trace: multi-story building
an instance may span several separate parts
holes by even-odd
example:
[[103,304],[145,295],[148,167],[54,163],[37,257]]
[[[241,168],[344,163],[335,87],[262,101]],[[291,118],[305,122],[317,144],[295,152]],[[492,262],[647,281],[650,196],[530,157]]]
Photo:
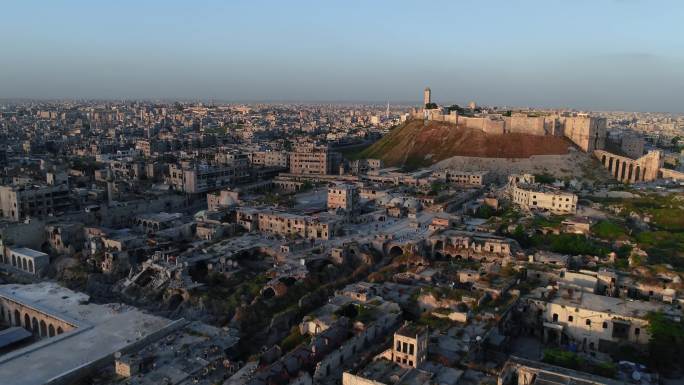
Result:
[[297,147],[290,157],[290,173],[295,174],[310,174],[319,175],[332,174],[339,169],[339,164],[342,159],[340,154],[332,151],[326,146],[302,145]]
[[231,186],[248,181],[251,177],[250,168],[239,165],[222,166],[204,165],[183,166],[171,165],[169,169],[169,176],[168,181],[174,190],[181,191],[191,194],[202,193],[218,190],[225,187]]
[[26,184],[18,185],[0,186],[0,207],[3,217],[12,219],[17,221],[28,217],[44,217],[57,214],[67,210],[72,204],[67,184],[51,185],[53,186],[45,185]]
[[572,193],[564,192],[556,189],[546,188],[539,186],[517,186],[513,187],[511,196],[513,203],[517,204],[525,209],[530,210],[535,209],[546,210],[555,214],[575,214],[577,207],[577,195]]
[[536,183],[533,175],[525,174],[522,175],[513,175],[509,176],[509,191],[512,202],[527,210],[531,210],[535,209],[548,211],[555,214],[576,214],[578,195],[569,192],[565,192],[558,189]]
[[526,313],[531,317],[530,322],[539,324],[543,329],[543,337],[546,342],[559,343],[574,342],[580,350],[591,352],[609,352],[620,344],[626,343],[638,346],[645,346],[650,338],[648,330],[648,314],[652,312],[662,312],[667,315],[672,314],[679,314],[677,310],[671,309],[666,304],[603,296],[570,287],[561,287],[560,291],[544,298],[529,297],[527,302],[531,309]]
[[401,365],[416,368],[426,360],[427,354],[428,337],[427,328],[411,324],[406,324],[394,333],[394,337],[391,352],[393,361]]
[[330,210],[334,210],[341,209],[347,211],[352,211],[357,206],[359,199],[359,194],[357,186],[349,183],[338,183],[336,184],[332,184],[328,187],[327,196],[327,208]]
[[324,218],[300,215],[281,212],[269,211],[258,212],[258,229],[263,232],[277,234],[283,236],[299,236],[310,239],[330,239],[334,234],[337,222],[334,218]]
[[279,151],[258,151],[250,154],[250,158],[252,166],[257,167],[274,167],[289,168],[289,154],[285,152]]
[[350,170],[349,170],[352,175],[366,174],[370,171],[376,171],[382,169],[384,166],[384,162],[380,159],[359,159],[357,160],[352,160],[349,165]]
[[465,186],[481,187],[490,182],[489,172],[485,171],[480,171],[470,172],[452,169],[442,169],[433,174],[434,177],[441,179],[449,183],[453,183],[458,185]]

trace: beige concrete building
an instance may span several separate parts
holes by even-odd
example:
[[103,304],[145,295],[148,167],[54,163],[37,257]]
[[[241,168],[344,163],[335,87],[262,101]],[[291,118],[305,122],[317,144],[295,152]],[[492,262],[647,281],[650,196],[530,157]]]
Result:
[[520,175],[510,175],[508,179],[508,189],[512,202],[526,210],[541,210],[548,211],[555,214],[576,214],[578,195],[569,192],[565,192],[558,189],[536,183],[533,175],[526,174]]
[[24,247],[6,246],[4,249],[4,254],[0,256],[2,263],[8,266],[11,266],[16,269],[29,274],[39,276],[45,267],[49,266],[50,260],[49,255],[39,251]]
[[336,184],[332,184],[328,187],[327,196],[327,208],[330,210],[334,210],[341,209],[347,211],[352,211],[358,205],[359,199],[359,191],[356,185],[345,183],[338,183]]
[[0,186],[0,208],[2,216],[6,218],[10,218],[17,221],[28,217],[45,217],[63,212],[69,209],[71,202],[68,186],[64,184],[54,185],[55,186],[26,184],[20,185]]
[[623,385],[626,383],[619,380],[597,376],[584,372],[555,366],[541,362],[529,360],[514,356],[511,356],[502,369],[497,380],[497,385],[548,385],[552,384],[615,385]]
[[548,188],[544,188],[537,186],[514,186],[512,190],[511,196],[513,203],[517,204],[525,209],[530,210],[536,209],[548,211],[557,214],[572,214],[576,213],[578,199],[576,194],[565,192],[559,190]]
[[425,361],[427,356],[428,334],[426,328],[412,324],[404,324],[394,335],[391,353],[391,360],[396,363],[405,366],[416,368]]
[[167,180],[174,190],[184,192],[189,194],[202,193],[213,191],[247,181],[251,176],[249,168],[242,166],[227,166],[199,165],[171,165],[169,169],[169,176]]
[[654,302],[639,301],[598,295],[572,287],[561,287],[559,292],[549,298],[528,298],[528,302],[531,308],[528,314],[533,315],[539,315],[539,321],[543,327],[543,337],[545,341],[558,344],[572,342],[576,344],[580,350],[590,352],[608,352],[617,346],[625,343],[644,346],[648,343],[649,339],[647,315],[651,312],[657,312],[661,311],[666,314],[680,316],[682,312],[671,308],[667,305]]
[[433,176],[447,182],[462,186],[482,187],[483,186],[490,182],[489,172],[485,171],[475,171],[471,172],[453,169],[443,169],[434,173]]
[[239,192],[227,189],[216,192],[212,192],[207,194],[207,205],[209,211],[217,211],[224,208],[235,206],[240,202],[239,197]]
[[258,151],[250,154],[250,160],[252,165],[256,167],[274,167],[289,168],[289,154],[285,152],[277,151]]
[[425,240],[427,251],[434,257],[438,258],[445,257],[459,259],[472,259],[484,261],[509,257],[520,248],[515,240],[487,233],[472,232],[449,229],[444,230],[437,230],[435,233]]
[[138,350],[150,343],[164,337],[185,324],[184,320],[172,321],[143,313],[132,307],[121,304],[93,304],[87,295],[69,290],[50,281],[29,285],[0,285],[0,322],[21,327],[33,333],[36,341],[0,355],[0,372],[4,382],[19,385],[52,384],[76,384],[84,377],[105,366],[113,364],[115,353],[120,352],[124,354]]
[[302,175],[312,174],[316,175],[335,174],[339,169],[339,164],[341,161],[341,154],[333,152],[326,146],[306,145],[301,145],[296,147],[295,151],[290,156],[290,173]]
[[327,240],[333,237],[338,224],[338,221],[333,218],[326,218],[307,216],[267,210],[259,212],[257,217],[258,225],[258,229],[263,232],[275,234],[283,236],[298,236],[309,239],[322,239]]

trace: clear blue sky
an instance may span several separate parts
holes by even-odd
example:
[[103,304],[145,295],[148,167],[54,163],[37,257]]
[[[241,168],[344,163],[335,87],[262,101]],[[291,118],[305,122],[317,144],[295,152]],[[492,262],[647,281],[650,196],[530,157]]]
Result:
[[423,87],[431,86],[435,101],[525,106],[566,106],[578,108],[669,111],[684,112],[684,1],[628,0],[374,1],[370,0],[264,1],[127,1],[7,0],[0,9],[0,98],[190,98],[236,100],[361,101],[419,101]]

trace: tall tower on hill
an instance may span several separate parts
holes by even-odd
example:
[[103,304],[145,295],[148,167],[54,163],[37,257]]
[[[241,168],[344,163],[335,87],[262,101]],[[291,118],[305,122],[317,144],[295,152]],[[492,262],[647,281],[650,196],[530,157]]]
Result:
[[424,105],[430,104],[431,102],[431,91],[429,87],[426,87],[424,91]]

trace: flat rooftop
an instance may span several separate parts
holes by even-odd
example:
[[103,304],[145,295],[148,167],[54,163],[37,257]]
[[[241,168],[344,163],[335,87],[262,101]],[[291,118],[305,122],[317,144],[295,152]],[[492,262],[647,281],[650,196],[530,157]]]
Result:
[[585,292],[578,290],[573,290],[572,295],[568,295],[566,290],[562,290],[558,294],[551,302],[557,304],[613,314],[626,317],[639,318],[644,318],[651,312],[655,312],[662,311],[668,313],[669,309],[667,305],[659,303],[642,301],[613,297],[603,296]]
[[0,372],[3,378],[12,378],[14,385],[38,385],[60,378],[103,359],[112,358],[114,353],[125,349],[157,332],[164,330],[184,321],[173,321],[144,313],[132,307],[120,304],[101,305],[88,303],[89,296],[72,291],[53,282],[43,282],[38,284],[24,285],[0,285],[0,295],[55,316],[55,318],[72,320],[77,325],[76,329],[54,337],[48,338],[0,356]]
[[47,256],[47,254],[39,251],[24,247],[9,247],[12,252],[25,256],[34,258],[43,256]]

